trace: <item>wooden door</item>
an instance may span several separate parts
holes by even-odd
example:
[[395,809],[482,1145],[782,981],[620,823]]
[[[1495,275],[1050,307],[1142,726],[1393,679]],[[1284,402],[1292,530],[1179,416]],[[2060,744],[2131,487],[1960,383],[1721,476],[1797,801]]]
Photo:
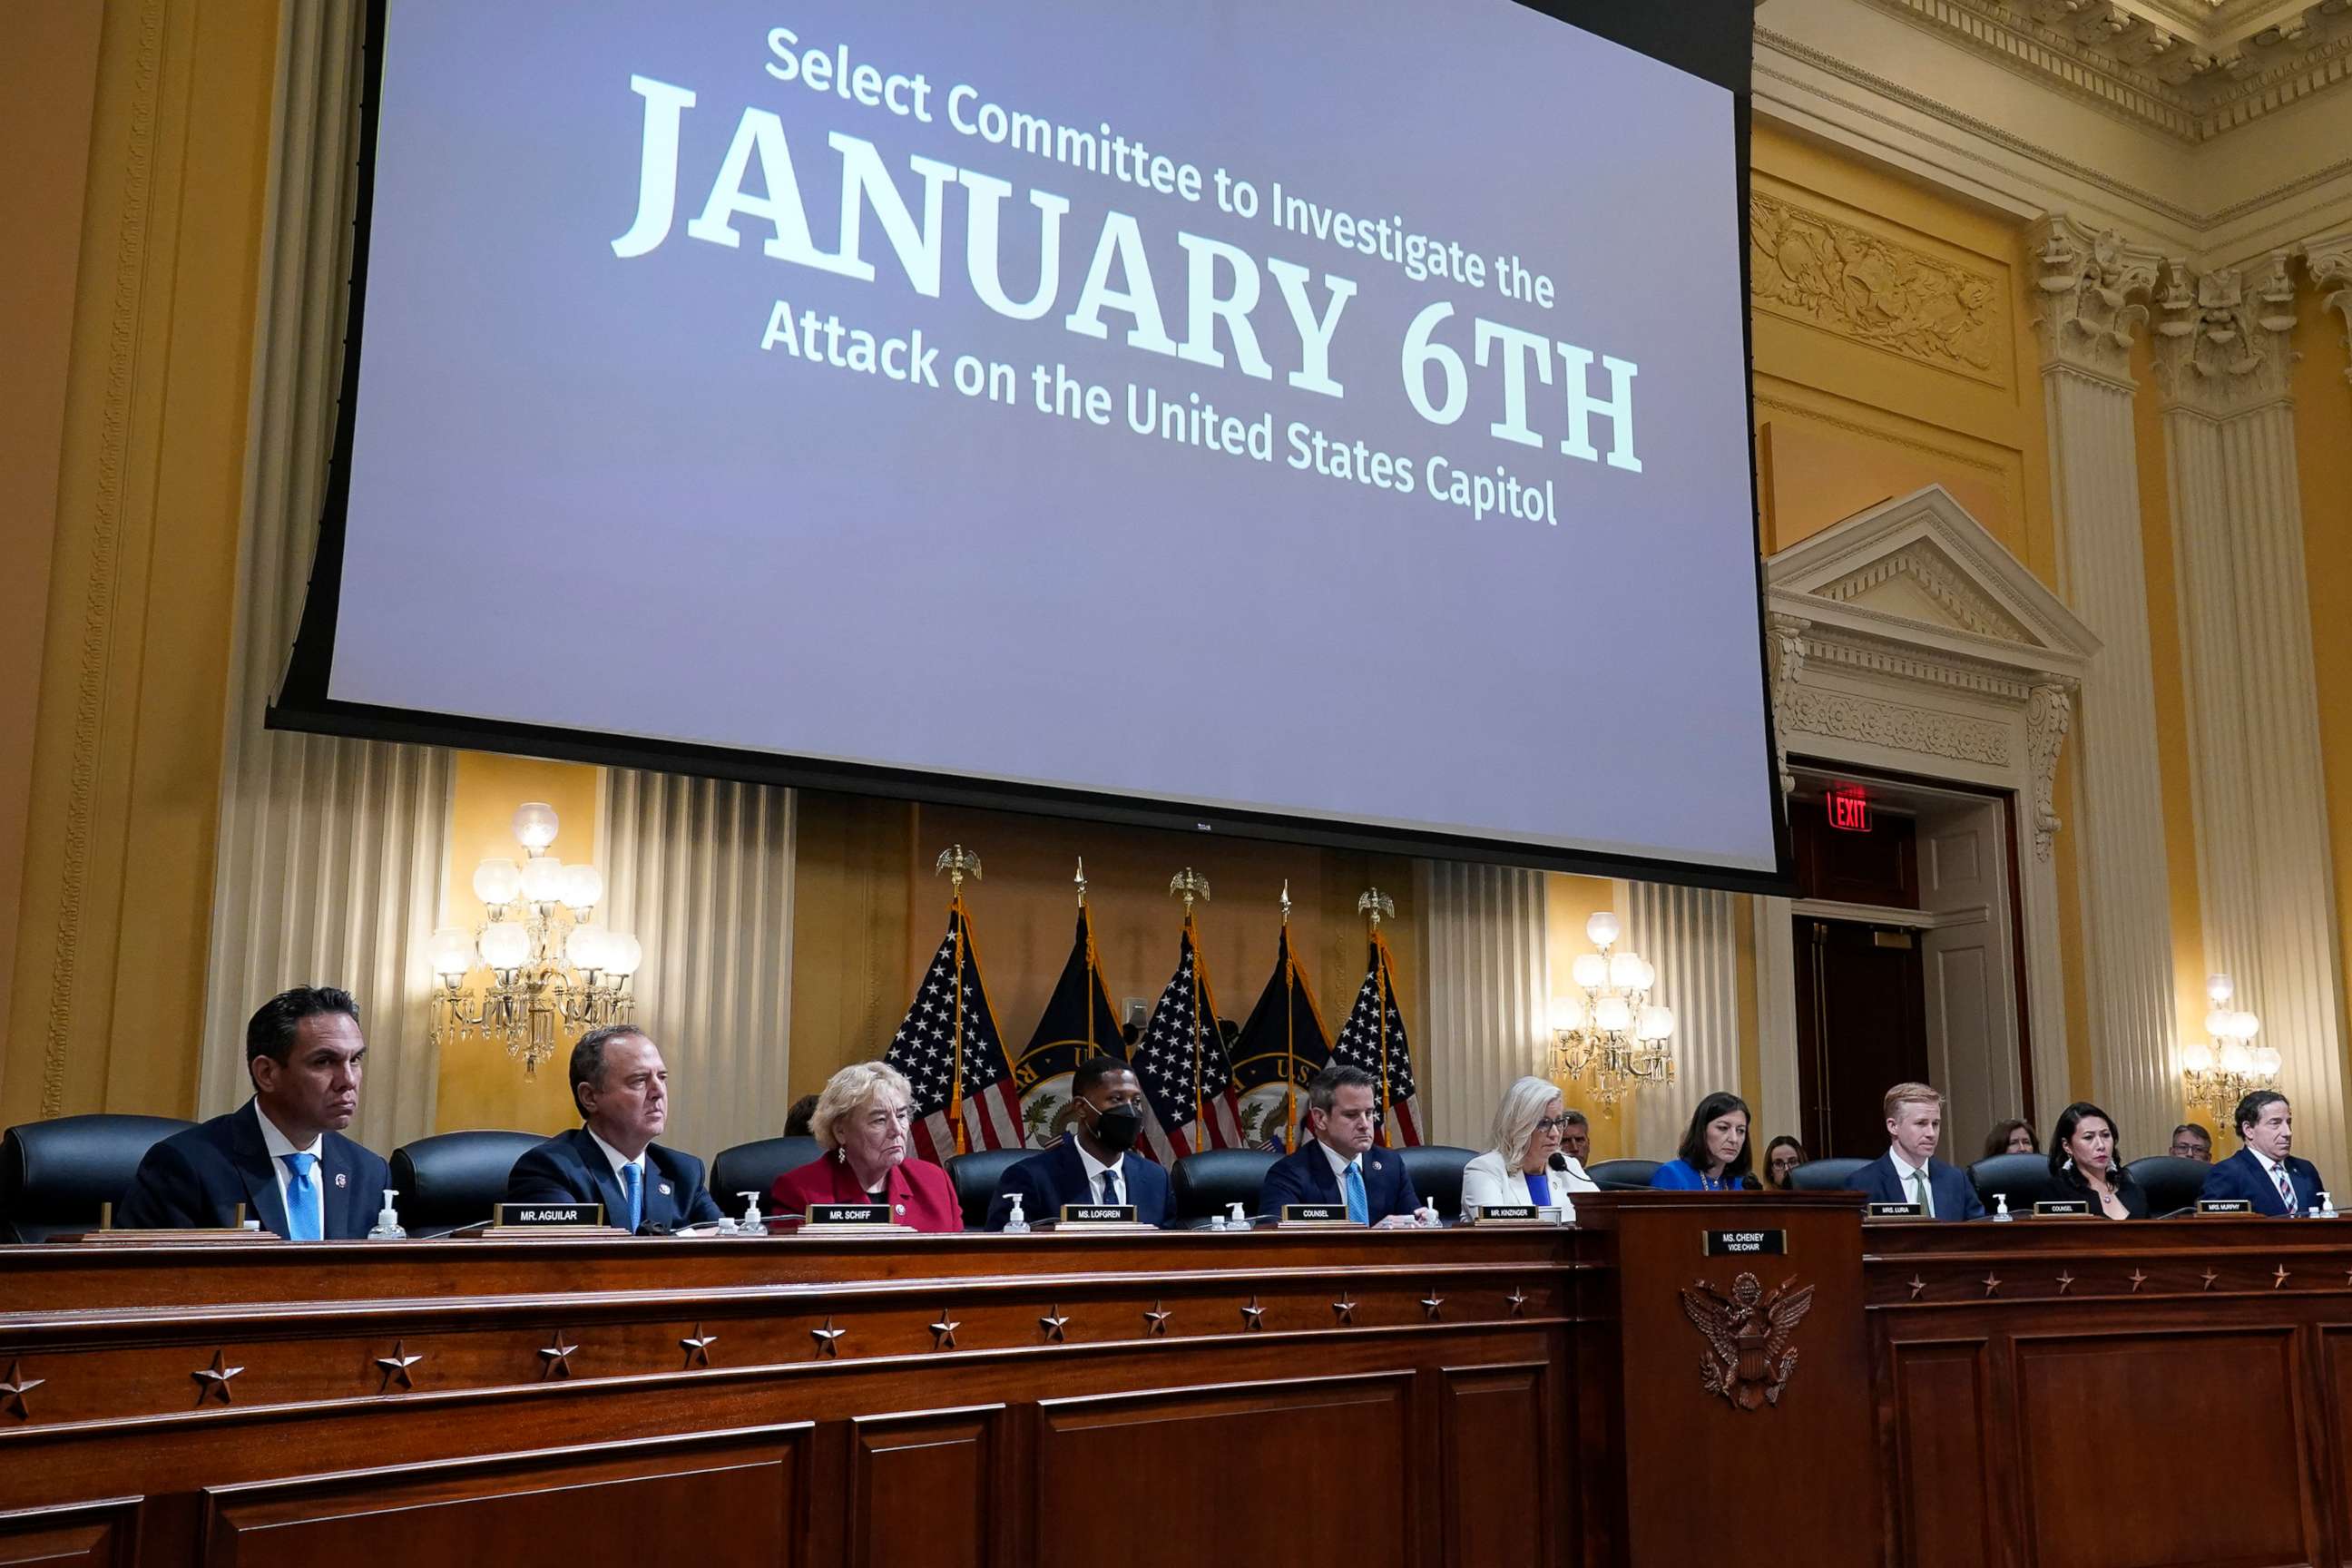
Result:
[[1922,957],[1915,931],[1904,928],[1799,916],[1795,921],[1799,1051],[1805,1147],[1811,1157],[1874,1156],[1886,1148],[1883,1101],[1885,1089],[1898,1082],[1928,1079]]

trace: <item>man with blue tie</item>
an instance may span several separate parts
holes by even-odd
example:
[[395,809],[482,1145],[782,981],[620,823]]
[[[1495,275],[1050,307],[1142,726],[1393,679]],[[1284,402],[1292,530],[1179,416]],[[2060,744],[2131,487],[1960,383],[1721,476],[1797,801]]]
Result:
[[1944,1100],[1941,1092],[1926,1083],[1906,1082],[1888,1089],[1883,1104],[1890,1146],[1887,1153],[1855,1173],[1853,1185],[1874,1202],[1918,1204],[1923,1218],[1944,1221],[1981,1219],[1985,1212],[1968,1173],[1933,1158],[1939,1144]]
[[274,997],[254,1013],[246,1028],[246,1056],[254,1094],[241,1109],[174,1135],[149,1150],[115,1211],[115,1226],[126,1229],[229,1228],[238,1205],[266,1230],[292,1240],[352,1239],[367,1236],[391,1178],[384,1160],[340,1133],[354,1119],[367,1048],[352,996],[332,987],[299,987]]
[[1011,1215],[1013,1194],[1019,1193],[1026,1219],[1054,1219],[1066,1205],[1133,1205],[1140,1224],[1164,1227],[1169,1209],[1170,1181],[1167,1173],[1147,1159],[1127,1157],[1142,1129],[1146,1100],[1137,1075],[1125,1062],[1106,1054],[1084,1060],[1073,1072],[1070,1133],[1051,1148],[1021,1161],[1004,1173],[988,1215],[986,1229],[1002,1230]]
[[723,1216],[704,1184],[704,1166],[698,1159],[652,1142],[666,1128],[667,1073],[658,1047],[641,1030],[623,1024],[593,1030],[577,1043],[569,1060],[569,1079],[584,1126],[555,1136],[520,1155],[509,1173],[506,1202],[602,1204],[606,1224],[638,1234],[664,1234],[685,1226],[715,1223]]
[[[1309,1082],[1307,1124],[1312,1137],[1297,1151],[1269,1167],[1259,1194],[1259,1211],[1277,1217],[1287,1205],[1344,1205],[1351,1220],[1389,1228],[1415,1225],[1420,1206],[1400,1158],[1373,1147],[1380,1123],[1378,1079],[1361,1068],[1343,1064],[1328,1067]],[[1428,1214],[1424,1223],[1435,1223],[1435,1215]]]
[[2204,1199],[2235,1199],[2251,1201],[2258,1214],[2278,1217],[2299,1217],[2317,1211],[2324,1182],[2313,1163],[2292,1156],[2292,1111],[2286,1096],[2266,1089],[2245,1095],[2236,1107],[2235,1121],[2243,1146],[2238,1152],[2211,1165],[2200,1196]]

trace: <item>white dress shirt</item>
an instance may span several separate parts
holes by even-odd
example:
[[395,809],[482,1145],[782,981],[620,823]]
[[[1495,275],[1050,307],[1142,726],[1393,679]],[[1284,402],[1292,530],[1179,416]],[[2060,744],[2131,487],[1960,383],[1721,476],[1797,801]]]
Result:
[[[324,1205],[323,1133],[315,1135],[308,1145],[296,1145],[274,1122],[256,1100],[255,1109],[264,1143],[270,1159],[283,1209],[288,1209],[288,1191],[292,1173],[285,1157],[297,1152],[311,1155],[311,1180],[319,1205],[320,1236],[324,1237]],[[290,1208],[289,1212],[289,1224],[291,1228]]]
[[[1129,1201],[1123,1170],[1124,1152],[1107,1164],[1096,1160],[1087,1149],[1083,1142],[1074,1139],[1085,1171],[1088,1195],[1085,1202],[1126,1205]],[[1108,1172],[1112,1179],[1112,1196],[1102,1198],[1102,1176]]]
[[2278,1188],[2282,1174],[2285,1177],[2288,1192],[2295,1194],[2289,1205],[2290,1212],[2300,1212],[2302,1201],[2299,1194],[2295,1190],[2291,1171],[2281,1162],[2273,1160],[2249,1143],[2246,1148],[2264,1169],[2265,1176],[2273,1190]]
[[[611,1164],[615,1181],[625,1197],[629,1186],[622,1173],[625,1168],[635,1167],[637,1172],[641,1211],[643,1207],[646,1190],[646,1173],[643,1152],[634,1160],[625,1156],[596,1134],[592,1128],[586,1128],[590,1137]],[[614,1223],[622,1216],[607,1215],[607,1224]]]
[[[1905,1201],[1921,1201],[1924,1218],[1935,1218],[1932,1191],[1932,1176],[1927,1166],[1912,1166],[1899,1148],[1891,1145],[1888,1157],[1895,1171],[1900,1190],[1905,1194]],[[1916,1174],[1920,1179],[1915,1186],[1913,1179]]]
[[[1351,1157],[1341,1153],[1327,1142],[1318,1139],[1318,1146],[1329,1163],[1333,1171],[1335,1184],[1344,1204],[1347,1191],[1345,1173],[1351,1165],[1356,1166],[1360,1181],[1363,1176],[1360,1155]],[[1369,1187],[1366,1184],[1367,1204],[1369,1203]]]

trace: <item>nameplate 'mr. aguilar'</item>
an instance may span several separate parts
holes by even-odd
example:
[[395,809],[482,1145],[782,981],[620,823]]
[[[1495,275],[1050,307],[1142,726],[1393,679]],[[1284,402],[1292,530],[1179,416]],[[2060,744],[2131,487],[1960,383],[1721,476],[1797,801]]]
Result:
[[502,1203],[498,1205],[495,1224],[503,1228],[568,1227],[595,1227],[604,1225],[604,1205],[594,1203],[550,1204],[546,1203]]
[[1786,1231],[1780,1229],[1759,1230],[1731,1230],[1711,1229],[1705,1232],[1704,1255],[1708,1257],[1726,1256],[1782,1256],[1788,1252]]

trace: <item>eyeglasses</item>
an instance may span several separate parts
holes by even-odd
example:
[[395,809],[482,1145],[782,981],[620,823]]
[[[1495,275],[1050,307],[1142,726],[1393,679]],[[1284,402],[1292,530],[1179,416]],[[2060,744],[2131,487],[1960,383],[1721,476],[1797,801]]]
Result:
[[1559,1131],[1564,1130],[1570,1123],[1570,1118],[1563,1116],[1540,1119],[1536,1124],[1536,1128],[1539,1131]]

